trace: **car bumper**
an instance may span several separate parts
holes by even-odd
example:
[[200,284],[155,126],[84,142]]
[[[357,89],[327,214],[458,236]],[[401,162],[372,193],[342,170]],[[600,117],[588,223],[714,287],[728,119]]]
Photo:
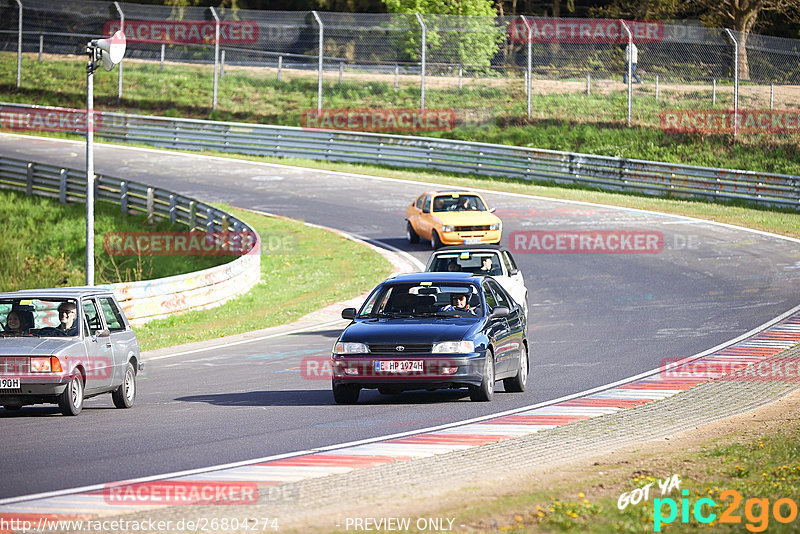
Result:
[[29,382],[22,381],[19,389],[6,389],[0,390],[0,405],[5,404],[19,404],[24,405],[56,402],[59,395],[61,395],[67,386],[66,380],[63,381]]
[[[388,386],[404,389],[433,389],[456,388],[481,385],[483,374],[485,353],[472,353],[468,354],[454,354],[450,356],[436,355],[406,355],[400,358],[375,355],[332,357],[333,384],[344,383],[356,385],[362,388],[372,388]],[[375,362],[423,361],[423,370],[402,372],[377,371]]]
[[502,230],[494,231],[444,232],[440,234],[440,239],[443,245],[478,244],[496,244],[500,243],[502,235]]

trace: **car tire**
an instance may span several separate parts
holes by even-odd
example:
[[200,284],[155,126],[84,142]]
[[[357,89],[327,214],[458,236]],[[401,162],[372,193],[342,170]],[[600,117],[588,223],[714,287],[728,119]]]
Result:
[[335,384],[333,387],[333,393],[334,399],[337,404],[345,404],[345,405],[357,403],[360,391],[360,387],[349,384]]
[[408,242],[412,244],[417,244],[420,240],[420,236],[416,232],[410,222],[407,222],[407,230],[406,228]]
[[487,351],[484,365],[482,383],[478,386],[474,386],[470,388],[470,399],[474,401],[484,402],[493,400],[495,379],[495,367],[494,356],[491,351]]
[[431,236],[431,246],[433,250],[437,250],[437,249],[441,248],[442,244],[437,232],[433,229]]
[[113,403],[116,408],[125,409],[130,408],[135,404],[136,390],[136,374],[133,366],[131,362],[128,362],[122,384],[115,390],[111,392]]
[[58,398],[58,403],[60,410],[63,415],[72,416],[78,415],[82,410],[84,399],[84,386],[82,376],[78,371],[71,378],[64,390]]
[[504,379],[503,382],[504,388],[506,392],[524,392],[526,388],[527,380],[529,372],[529,363],[527,347],[523,343],[520,355],[518,371],[515,377]]
[[3,405],[3,408],[8,411],[17,411],[21,410],[22,406],[21,404],[5,404],[7,405]]

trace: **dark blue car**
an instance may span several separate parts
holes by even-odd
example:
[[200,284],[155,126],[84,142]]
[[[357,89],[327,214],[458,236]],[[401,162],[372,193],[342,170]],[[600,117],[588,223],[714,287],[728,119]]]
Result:
[[375,288],[359,311],[351,307],[342,311],[342,317],[353,321],[339,337],[332,351],[333,391],[335,401],[340,404],[351,404],[357,402],[361,388],[377,388],[381,394],[395,394],[405,390],[469,388],[472,401],[488,401],[493,398],[495,381],[503,379],[505,391],[520,392],[525,390],[529,368],[525,313],[493,277],[458,272],[448,273],[426,272],[396,276],[383,282]]

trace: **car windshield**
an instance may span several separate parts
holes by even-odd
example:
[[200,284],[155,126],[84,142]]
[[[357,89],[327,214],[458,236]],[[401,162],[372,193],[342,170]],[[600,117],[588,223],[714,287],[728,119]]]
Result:
[[469,272],[475,274],[482,274],[494,276],[501,276],[503,273],[499,255],[493,251],[472,252],[468,251],[438,252],[433,257],[427,270],[434,272]]
[[79,334],[78,310],[76,301],[72,299],[28,298],[0,299],[0,336],[5,337],[27,336],[46,337],[54,337],[75,336]]
[[476,286],[466,283],[451,283],[423,282],[418,284],[406,283],[390,283],[382,285],[372,293],[357,317],[362,318],[397,318],[420,317],[481,317],[483,313],[480,296]]
[[452,193],[454,194],[440,195],[435,197],[433,204],[433,212],[458,211],[486,211],[486,207],[482,200],[479,196],[472,194],[462,194]]

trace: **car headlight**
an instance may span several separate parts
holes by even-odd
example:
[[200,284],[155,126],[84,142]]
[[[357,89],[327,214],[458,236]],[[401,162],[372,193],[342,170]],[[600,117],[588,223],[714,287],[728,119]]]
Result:
[[370,352],[368,347],[365,343],[345,342],[337,342],[333,349],[333,354],[355,354],[366,353]]
[[474,341],[447,341],[445,342],[435,343],[432,348],[432,353],[470,353],[474,352]]
[[490,225],[489,229],[492,231],[496,231],[501,229],[501,223],[496,223],[491,225]]
[[63,372],[59,359],[54,356],[50,357],[30,357],[30,372],[35,373]]
[[452,232],[455,230],[453,225],[443,225],[442,228],[442,232]]

